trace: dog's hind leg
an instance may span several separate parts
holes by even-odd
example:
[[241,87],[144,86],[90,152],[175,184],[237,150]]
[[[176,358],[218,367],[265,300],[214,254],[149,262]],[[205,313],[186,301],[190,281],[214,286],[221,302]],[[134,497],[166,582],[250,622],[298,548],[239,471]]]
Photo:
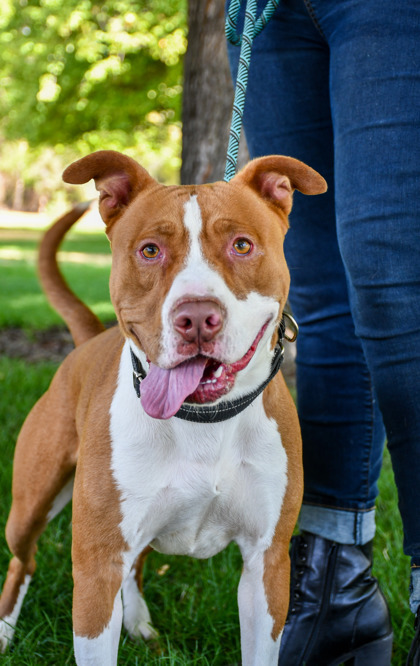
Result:
[[30,563],[22,564],[19,559],[14,557],[10,563],[0,602],[0,614],[2,619],[0,621],[0,652],[4,652],[12,640],[20,610],[30,582],[35,566],[33,558]]
[[158,638],[158,633],[152,625],[149,610],[143,596],[143,569],[144,563],[148,554],[152,549],[148,545],[139,555],[122,587],[123,599],[123,620],[124,626],[131,638],[136,639],[142,637],[146,640],[152,640]]
[[12,491],[13,501],[6,529],[6,538],[13,557],[10,563],[0,600],[0,651],[4,651],[12,639],[23,600],[35,569],[36,542],[48,523],[71,497],[71,486],[77,451],[77,441],[73,420],[57,412],[60,389],[56,385],[54,390],[44,395],[32,410],[24,424],[17,442],[15,454]]

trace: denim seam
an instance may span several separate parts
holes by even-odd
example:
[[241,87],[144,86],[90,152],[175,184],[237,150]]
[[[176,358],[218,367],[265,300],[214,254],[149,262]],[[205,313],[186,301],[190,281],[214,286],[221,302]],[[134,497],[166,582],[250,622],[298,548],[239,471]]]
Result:
[[310,506],[347,512],[352,513],[366,513],[375,510],[375,505],[372,505],[372,507],[363,508],[355,508],[341,507],[334,505],[304,501],[302,505]]
[[361,513],[357,512],[356,512],[355,516],[354,525],[354,539],[355,543],[359,543],[361,542],[362,532],[362,517]]
[[365,480],[364,484],[366,497],[368,497],[369,493],[370,481],[371,462],[372,454],[372,446],[374,430],[374,415],[373,400],[374,402],[373,388],[370,374],[367,370],[368,373],[367,378],[368,387],[370,395],[370,399],[368,407],[368,411],[370,414],[370,421],[369,428],[366,433],[366,444],[368,444],[367,466]]
[[309,15],[313,22],[316,28],[325,41],[327,41],[325,34],[321,26],[316,14],[315,10],[312,5],[310,1],[311,0],[303,0]]

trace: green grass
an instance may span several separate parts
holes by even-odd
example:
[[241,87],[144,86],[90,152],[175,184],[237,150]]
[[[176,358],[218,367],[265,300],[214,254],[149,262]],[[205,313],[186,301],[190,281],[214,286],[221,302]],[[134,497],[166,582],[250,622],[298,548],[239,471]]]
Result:
[[[39,235],[35,233],[9,229],[7,235],[2,235],[0,229],[0,327],[21,327],[27,329],[44,330],[63,321],[49,305],[40,287],[37,274],[36,259]],[[109,243],[104,232],[85,234],[72,234],[67,237],[61,249],[63,253],[60,264],[64,276],[75,293],[104,321],[109,321],[115,318],[109,295],[110,252]]]
[[397,506],[397,493],[389,454],[386,449],[379,485],[379,496],[377,502],[377,531],[374,543],[374,573],[378,579],[389,606],[393,623],[394,634],[392,666],[404,666],[413,634],[413,615],[408,607],[409,589],[410,561],[409,557],[403,555],[402,548],[403,534],[401,518]]
[[[123,632],[120,645],[119,664],[136,664],[185,666],[194,664],[224,666],[240,663],[239,628],[237,613],[236,592],[242,562],[237,547],[233,545],[218,556],[207,561],[199,561],[181,557],[170,557],[152,553],[147,560],[145,574],[145,592],[155,626],[160,632],[159,652],[143,643],[134,644]],[[12,649],[0,659],[0,665],[27,666],[43,665],[60,666],[73,663],[71,616],[72,581],[71,572],[71,508],[67,507],[41,537],[37,559],[38,567],[24,604]],[[412,616],[408,609],[409,560],[402,555],[402,530],[390,461],[386,453],[381,477],[377,516],[377,535],[374,552],[375,572],[389,603],[394,625],[394,652],[392,666],[403,666],[412,634]],[[9,554],[3,535],[9,509],[13,451],[19,429],[30,408],[47,387],[56,367],[53,363],[30,363],[2,358],[0,365],[0,587],[4,580]],[[18,259],[0,257],[0,326],[22,326],[28,331],[47,328],[60,321],[46,303],[37,282],[34,259],[36,239],[17,232],[15,237],[1,238],[0,249],[13,251]],[[63,267],[71,287],[105,319],[113,318],[108,295],[109,267],[87,262],[78,264],[68,260]],[[101,233],[70,237],[62,250],[101,256],[109,252],[106,237]]]

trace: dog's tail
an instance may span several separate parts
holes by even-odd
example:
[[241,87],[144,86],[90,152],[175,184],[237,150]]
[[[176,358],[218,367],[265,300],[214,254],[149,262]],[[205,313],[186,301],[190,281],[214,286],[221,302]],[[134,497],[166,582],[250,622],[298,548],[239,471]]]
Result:
[[69,329],[76,346],[95,336],[104,330],[104,326],[96,316],[71,290],[60,272],[57,262],[57,251],[66,233],[77,221],[89,207],[91,202],[79,204],[56,221],[47,231],[43,237],[40,245],[38,265],[40,280],[49,302],[63,318]]

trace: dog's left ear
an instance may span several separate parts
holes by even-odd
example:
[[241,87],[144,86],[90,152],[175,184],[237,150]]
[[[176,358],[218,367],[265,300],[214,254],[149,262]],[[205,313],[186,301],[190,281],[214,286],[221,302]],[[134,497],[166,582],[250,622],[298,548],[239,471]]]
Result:
[[75,184],[83,184],[94,178],[96,187],[100,194],[99,203],[99,209],[101,216],[105,223],[108,231],[112,224],[118,219],[135,196],[141,191],[152,185],[156,185],[156,181],[149,175],[147,171],[131,158],[116,151],[106,150],[95,152],[73,163],[64,170],[63,177],[64,182]]
[[304,194],[312,195],[324,193],[327,189],[327,183],[320,174],[299,160],[285,156],[273,155],[252,160],[234,177],[233,181],[241,181],[253,188],[256,192],[273,204],[279,207],[288,215],[292,207],[292,196],[295,188]]

